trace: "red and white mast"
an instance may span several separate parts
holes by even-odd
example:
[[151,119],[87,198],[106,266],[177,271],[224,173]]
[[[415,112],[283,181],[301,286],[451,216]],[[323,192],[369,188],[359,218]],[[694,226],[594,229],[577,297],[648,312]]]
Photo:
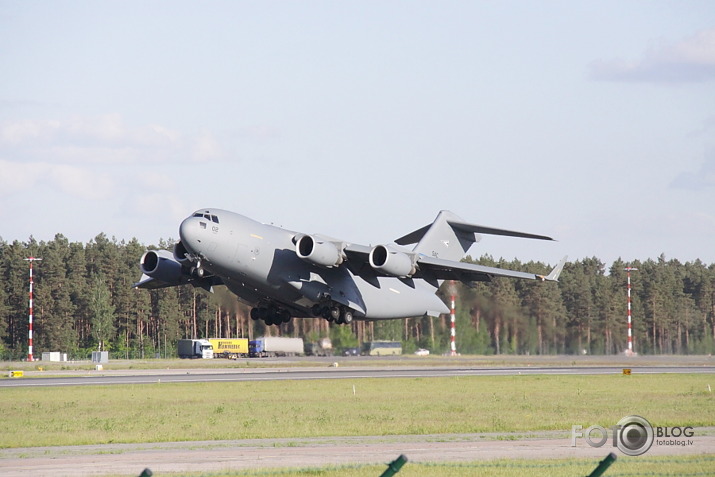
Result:
[[28,339],[28,357],[27,361],[34,361],[33,354],[33,262],[42,260],[42,258],[30,257],[23,260],[29,261],[30,266],[29,277],[29,306]]
[[456,300],[455,296],[456,292],[456,287],[454,281],[452,281],[450,286],[451,296],[450,321],[450,356],[457,356],[456,345],[455,341],[456,335],[456,321],[455,304]]
[[639,269],[632,267],[628,267],[623,270],[627,271],[627,309],[628,337],[627,335],[628,343],[628,348],[625,352],[626,356],[630,356],[634,355],[632,339],[632,326],[631,303],[631,271],[636,271]]

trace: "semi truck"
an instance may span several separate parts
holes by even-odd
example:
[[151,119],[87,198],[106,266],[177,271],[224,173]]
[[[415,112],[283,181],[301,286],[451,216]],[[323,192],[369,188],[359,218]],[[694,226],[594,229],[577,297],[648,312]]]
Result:
[[177,348],[179,358],[185,359],[187,358],[194,359],[198,358],[205,359],[213,359],[213,348],[211,343],[205,339],[182,339],[178,341]]
[[249,341],[249,357],[274,357],[295,356],[304,354],[304,346],[302,338],[270,337],[262,337]]
[[243,357],[248,357],[249,353],[249,343],[248,339],[242,338],[231,339],[225,338],[209,338],[208,340],[211,344],[213,348],[213,354],[214,358],[218,358],[237,359]]

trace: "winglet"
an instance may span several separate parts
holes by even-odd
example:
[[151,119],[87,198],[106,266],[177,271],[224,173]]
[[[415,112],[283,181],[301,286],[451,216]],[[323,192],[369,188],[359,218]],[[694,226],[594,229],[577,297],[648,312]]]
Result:
[[553,270],[546,276],[540,275],[536,276],[543,281],[557,281],[561,273],[568,258],[566,255]]

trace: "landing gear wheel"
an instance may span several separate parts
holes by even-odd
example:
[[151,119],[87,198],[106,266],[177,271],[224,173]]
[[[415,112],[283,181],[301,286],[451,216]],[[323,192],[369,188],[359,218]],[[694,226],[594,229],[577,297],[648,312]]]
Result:
[[280,325],[282,321],[282,311],[272,306],[266,309],[266,316],[267,314],[266,323],[268,325]]
[[277,314],[278,323],[287,323],[290,321],[291,317],[290,313],[286,310],[279,310]]
[[349,309],[345,309],[342,315],[341,320],[343,324],[350,324],[353,320],[353,314],[351,310]]
[[329,311],[330,315],[333,320],[339,320],[341,316],[341,312],[340,308],[336,307],[331,307]]
[[251,319],[255,321],[260,319],[260,312],[259,308],[252,308],[250,311],[250,315]]

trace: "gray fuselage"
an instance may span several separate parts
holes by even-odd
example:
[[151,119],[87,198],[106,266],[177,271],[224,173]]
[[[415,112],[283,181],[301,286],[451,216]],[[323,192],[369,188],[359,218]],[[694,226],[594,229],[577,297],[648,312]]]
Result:
[[314,317],[310,307],[329,300],[354,310],[355,319],[393,319],[427,315],[435,316],[450,311],[435,293],[437,283],[428,283],[420,279],[381,276],[366,268],[364,263],[345,263],[339,266],[323,267],[300,258],[296,252],[296,241],[302,234],[271,225],[263,224],[233,212],[215,209],[203,209],[182,222],[179,232],[182,244],[205,271],[220,278],[226,286],[244,302],[250,305],[276,305],[286,310],[294,317]]

